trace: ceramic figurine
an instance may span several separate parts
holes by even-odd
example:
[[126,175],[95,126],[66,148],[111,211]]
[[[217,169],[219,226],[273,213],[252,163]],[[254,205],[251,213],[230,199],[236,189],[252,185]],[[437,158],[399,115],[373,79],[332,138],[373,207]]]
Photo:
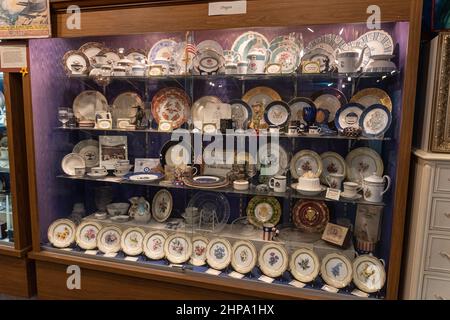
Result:
[[139,223],[147,223],[151,220],[150,203],[146,201],[144,197],[133,197],[128,200],[132,203],[131,204],[129,211],[129,216]]
[[136,110],[135,121],[131,124],[136,125],[136,128],[139,128],[146,127],[144,119],[145,117],[145,113],[144,109],[140,106],[139,105],[134,107],[132,107],[138,109]]

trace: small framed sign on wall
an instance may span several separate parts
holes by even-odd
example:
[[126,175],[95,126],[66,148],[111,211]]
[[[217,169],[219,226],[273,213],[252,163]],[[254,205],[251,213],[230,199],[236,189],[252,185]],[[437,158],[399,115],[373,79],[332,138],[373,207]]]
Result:
[[49,0],[25,0],[21,1],[17,0],[0,0],[0,39],[17,39],[40,38],[50,37],[51,33]]

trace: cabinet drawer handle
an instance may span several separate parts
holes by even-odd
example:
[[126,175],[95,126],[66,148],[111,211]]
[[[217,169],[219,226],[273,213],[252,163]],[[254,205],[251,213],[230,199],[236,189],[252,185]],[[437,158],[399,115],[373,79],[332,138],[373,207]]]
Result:
[[436,294],[434,294],[434,297],[438,300],[447,300],[447,299],[440,295]]
[[450,259],[450,254],[446,252],[441,251],[440,254],[441,256],[448,259],[449,261]]

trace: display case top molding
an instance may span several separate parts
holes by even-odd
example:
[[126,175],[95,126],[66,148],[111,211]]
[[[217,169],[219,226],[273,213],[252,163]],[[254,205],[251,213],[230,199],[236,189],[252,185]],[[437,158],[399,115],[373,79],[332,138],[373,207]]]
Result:
[[[54,15],[53,33],[55,37],[70,37],[136,34],[150,32],[170,32],[192,30],[225,29],[230,28],[291,26],[366,22],[369,16],[366,9],[371,5],[376,4],[381,8],[381,22],[410,21],[412,4],[417,0],[400,0],[396,1],[388,0],[314,0],[247,0],[247,14],[243,15],[215,16],[208,16],[208,1],[192,0],[146,1],[132,0],[128,1],[110,0],[87,0],[85,1],[56,1],[51,4]],[[68,29],[66,23],[69,16],[65,9],[72,4],[81,6],[81,29]]]

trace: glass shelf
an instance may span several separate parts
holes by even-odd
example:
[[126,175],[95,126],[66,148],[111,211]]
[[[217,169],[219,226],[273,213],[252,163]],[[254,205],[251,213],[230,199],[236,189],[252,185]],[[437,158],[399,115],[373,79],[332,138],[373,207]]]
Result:
[[[389,141],[392,139],[389,137],[348,137],[340,135],[311,135],[307,134],[301,135],[290,135],[285,133],[281,133],[278,135],[280,138],[299,139],[324,139],[347,140],[377,141]],[[86,128],[74,127],[57,127],[56,130],[75,131],[85,131],[100,132],[104,133],[109,132],[127,132],[132,133],[136,132],[141,133],[147,133],[170,134],[174,132],[167,132],[159,131],[156,129],[137,129],[133,130],[113,128],[113,129]],[[275,136],[277,135],[263,134],[259,135],[246,133],[222,133],[222,135],[229,136],[241,136],[246,137],[257,136]],[[213,135],[200,132],[188,131],[192,134]]]
[[142,186],[157,187],[173,189],[177,189],[197,191],[216,192],[230,194],[234,194],[238,196],[248,195],[253,196],[267,196],[283,198],[288,198],[334,202],[354,204],[362,204],[378,206],[384,206],[384,203],[376,203],[368,202],[362,199],[354,200],[342,198],[338,201],[325,198],[325,192],[316,196],[305,196],[300,194],[289,188],[286,193],[278,193],[270,191],[268,192],[259,192],[253,187],[245,191],[236,190],[231,187],[227,187],[214,189],[202,188],[195,188],[183,185],[179,186],[168,183],[161,183],[160,181],[148,182],[136,182],[121,178],[110,176],[103,178],[92,178],[88,176],[78,177],[63,175],[58,175],[57,178],[80,181],[89,181],[136,185]]

